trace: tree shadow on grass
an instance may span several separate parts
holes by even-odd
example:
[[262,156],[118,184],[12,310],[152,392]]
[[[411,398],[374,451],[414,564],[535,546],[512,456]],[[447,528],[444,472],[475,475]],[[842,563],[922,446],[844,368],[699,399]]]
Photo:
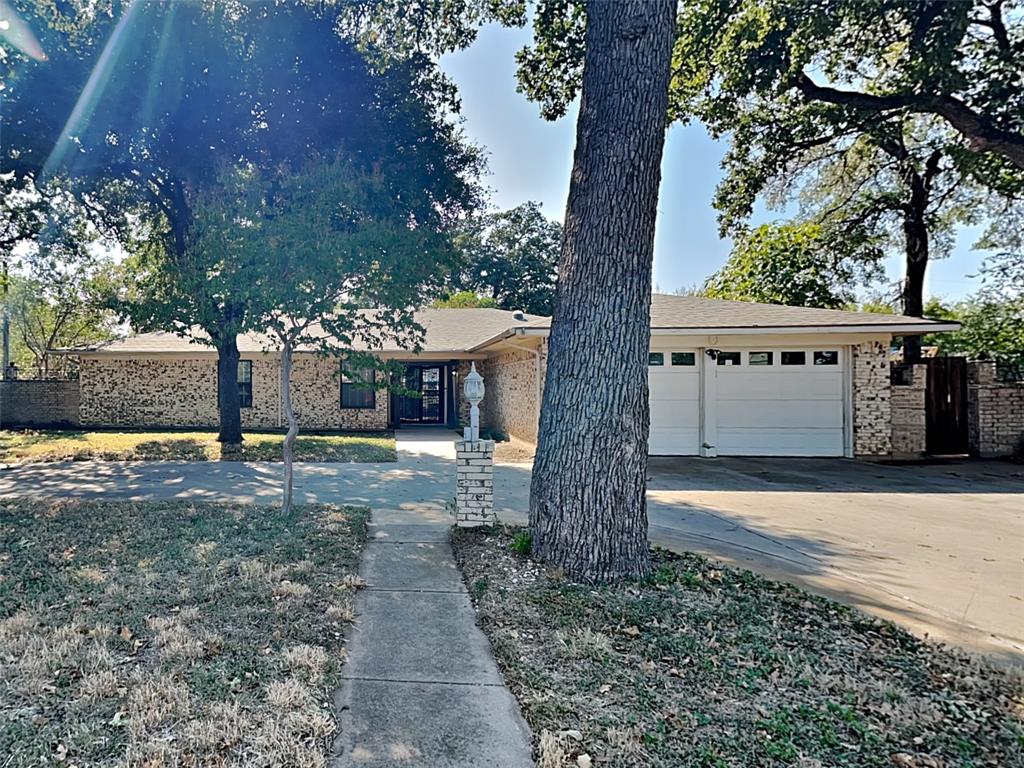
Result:
[[134,460],[177,460],[202,461],[210,458],[207,445],[193,438],[180,438],[178,439],[150,440],[141,442],[132,450],[130,458]]
[[5,429],[0,431],[0,450],[8,450],[19,447],[26,447],[58,440],[84,441],[86,434],[84,430],[48,430],[26,429]]

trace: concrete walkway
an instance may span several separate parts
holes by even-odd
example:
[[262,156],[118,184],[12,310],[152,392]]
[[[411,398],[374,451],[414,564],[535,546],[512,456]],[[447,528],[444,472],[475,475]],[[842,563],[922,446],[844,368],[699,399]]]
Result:
[[356,626],[348,645],[349,657],[335,702],[341,725],[332,768],[401,766],[527,768],[532,766],[529,731],[519,712],[517,703],[504,686],[486,638],[476,625],[474,611],[455,562],[449,540],[448,521],[427,522],[414,510],[373,510],[369,541],[363,556],[361,574],[367,584],[356,601]]

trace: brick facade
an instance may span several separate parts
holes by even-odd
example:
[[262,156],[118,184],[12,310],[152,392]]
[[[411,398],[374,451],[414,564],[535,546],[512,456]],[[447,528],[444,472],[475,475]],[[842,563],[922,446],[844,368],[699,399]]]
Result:
[[[489,358],[479,368],[484,378],[487,389],[485,398],[481,405],[483,423],[497,428],[517,438],[531,442],[537,442],[539,397],[542,393],[546,373],[547,345],[545,338],[539,347],[532,352],[525,349],[508,350]],[[538,366],[540,387],[538,388]]]
[[892,421],[889,353],[887,344],[880,341],[873,341],[852,345],[853,418],[854,454],[858,456],[881,457],[890,455],[892,450]]
[[73,427],[79,425],[79,385],[77,380],[14,380],[0,380],[0,428],[31,426],[36,427]]
[[892,454],[894,458],[917,458],[926,454],[926,394],[928,369],[926,365],[918,364],[909,367],[906,376],[906,384],[891,384],[891,398],[892,426],[891,430]]
[[[83,358],[80,363],[81,421],[83,425],[147,427],[214,427],[218,423],[217,400],[217,363],[213,356],[190,358]],[[303,429],[328,429],[375,430],[386,429],[388,420],[388,398],[385,392],[377,391],[376,407],[372,409],[341,409],[340,403],[339,359],[298,354],[294,359],[292,377],[293,400]],[[279,397],[280,371],[276,356],[243,354],[242,359],[252,361],[253,405],[241,411],[243,429],[277,429],[284,423]]]
[[968,420],[969,448],[972,455],[983,457],[994,457],[1011,456],[1024,449],[1024,381],[1013,384],[997,381],[995,362],[970,362],[968,366]]

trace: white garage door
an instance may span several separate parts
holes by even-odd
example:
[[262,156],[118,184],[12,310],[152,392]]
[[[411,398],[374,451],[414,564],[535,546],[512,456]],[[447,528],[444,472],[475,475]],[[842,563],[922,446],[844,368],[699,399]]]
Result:
[[695,349],[652,350],[649,362],[650,418],[649,453],[653,455],[698,455],[700,443],[700,356]]
[[813,348],[767,348],[722,350],[714,361],[697,349],[651,349],[649,366],[650,410],[649,454],[653,455],[699,455],[702,441],[714,446],[717,455],[806,456],[843,456],[845,447],[845,356],[839,347],[824,346]]
[[843,357],[838,348],[756,349],[723,351],[716,362],[715,379],[717,422],[717,455],[840,456],[844,455],[844,374]]

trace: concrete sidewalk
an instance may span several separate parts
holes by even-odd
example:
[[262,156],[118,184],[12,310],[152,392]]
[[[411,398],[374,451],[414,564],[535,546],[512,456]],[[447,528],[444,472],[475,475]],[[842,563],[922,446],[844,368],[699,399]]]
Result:
[[343,685],[334,697],[341,730],[334,747],[333,768],[376,768],[417,765],[441,768],[469,768],[486,765],[496,768],[528,768],[532,765],[529,730],[519,713],[517,703],[504,686],[485,636],[475,624],[475,613],[457,567],[448,538],[450,521],[430,507],[425,510],[374,510],[360,574],[368,584],[356,600],[356,626],[348,645],[349,657],[343,673]]

